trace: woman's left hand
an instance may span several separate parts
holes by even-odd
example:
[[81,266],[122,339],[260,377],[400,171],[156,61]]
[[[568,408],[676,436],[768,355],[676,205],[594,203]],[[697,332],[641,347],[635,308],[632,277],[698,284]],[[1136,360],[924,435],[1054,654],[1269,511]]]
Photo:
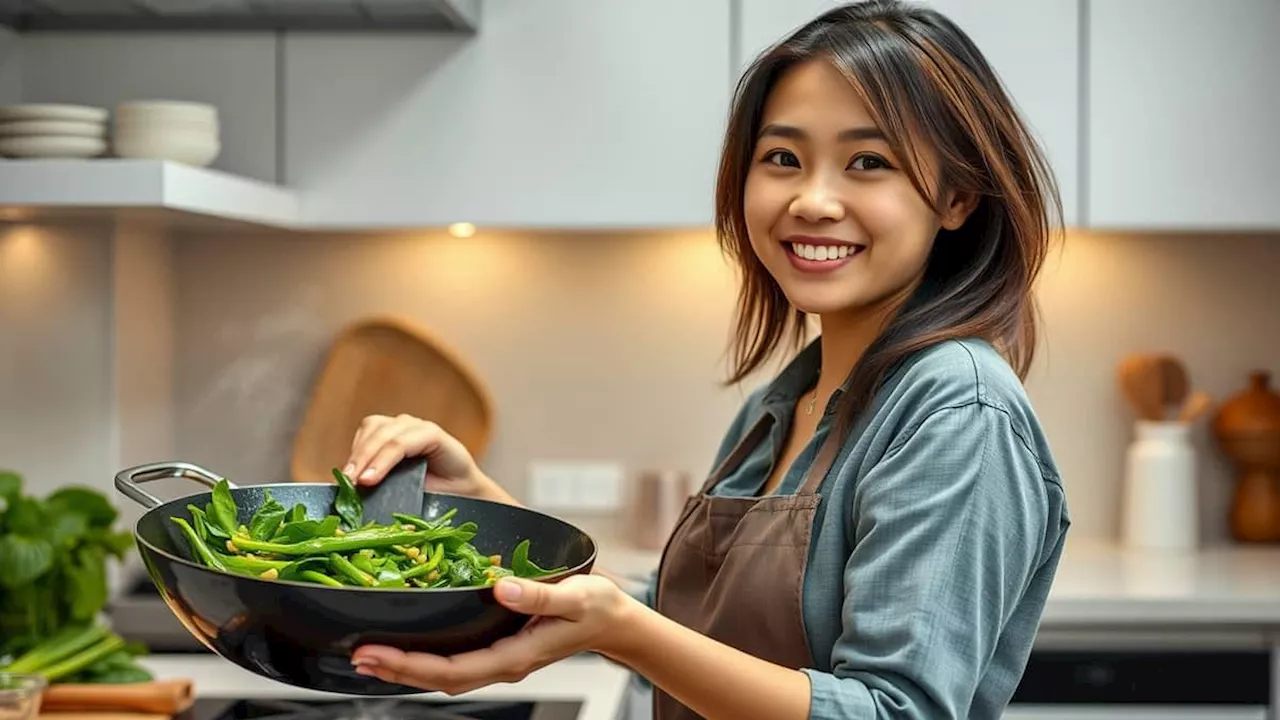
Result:
[[360,674],[375,676],[385,681],[456,695],[495,683],[518,682],[537,669],[583,651],[607,651],[604,640],[621,630],[621,619],[636,601],[610,580],[597,575],[582,575],[568,578],[556,584],[506,577],[494,585],[495,596],[500,603],[513,610],[536,617],[519,632],[483,649],[447,657],[422,653],[405,652],[386,646],[369,645],[358,647],[351,659]]

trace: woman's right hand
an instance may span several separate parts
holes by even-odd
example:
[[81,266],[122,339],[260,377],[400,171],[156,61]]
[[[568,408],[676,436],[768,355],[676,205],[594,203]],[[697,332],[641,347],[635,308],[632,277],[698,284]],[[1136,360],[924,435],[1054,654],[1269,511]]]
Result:
[[359,485],[373,485],[381,481],[389,470],[406,457],[426,456],[427,462],[426,490],[517,504],[495,481],[485,475],[462,443],[434,423],[404,414],[396,416],[372,415],[363,419],[353,440],[350,458],[343,471]]

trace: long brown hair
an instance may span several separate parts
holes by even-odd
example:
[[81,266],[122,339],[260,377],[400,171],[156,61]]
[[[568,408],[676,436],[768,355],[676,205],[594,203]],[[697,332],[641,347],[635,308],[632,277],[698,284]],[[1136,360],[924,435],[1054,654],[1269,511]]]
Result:
[[[1049,212],[1061,213],[1058,191],[1048,163],[993,70],[968,36],[941,12],[893,0],[870,0],[830,9],[758,56],[738,83],[724,143],[716,190],[716,228],[722,250],[738,264],[742,278],[731,350],[732,368],[727,384],[743,381],[788,341],[797,350],[805,338],[804,313],[794,309],[751,248],[744,216],[744,188],[765,103],[776,80],[790,67],[813,58],[828,61],[848,78],[896,153],[902,157],[915,188],[936,208],[948,190],[973,193],[981,198],[963,226],[939,231],[921,282],[861,358],[848,381],[841,414],[844,427],[869,403],[886,375],[907,355],[950,338],[975,337],[991,341],[1024,379],[1033,361],[1037,336],[1037,313],[1033,285],[1048,251],[1051,229]],[[940,171],[935,183],[925,183],[918,160],[923,146],[936,151]],[[939,188],[936,197],[928,197],[929,186]]]

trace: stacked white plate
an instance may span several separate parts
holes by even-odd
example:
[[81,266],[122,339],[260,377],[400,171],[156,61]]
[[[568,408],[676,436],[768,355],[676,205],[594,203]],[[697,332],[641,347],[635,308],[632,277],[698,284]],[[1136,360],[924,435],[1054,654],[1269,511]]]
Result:
[[120,157],[168,160],[198,167],[208,166],[220,153],[220,125],[217,110],[213,105],[192,102],[155,100],[120,103],[116,108],[112,142],[114,154]]
[[0,107],[0,155],[15,158],[91,158],[103,155],[108,150],[107,131],[108,111],[103,108],[65,104],[17,104]]

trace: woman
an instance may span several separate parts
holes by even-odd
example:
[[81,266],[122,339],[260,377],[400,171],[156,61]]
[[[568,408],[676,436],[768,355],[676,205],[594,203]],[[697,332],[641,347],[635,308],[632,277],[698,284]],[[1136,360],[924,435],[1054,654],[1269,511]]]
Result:
[[[494,682],[517,681],[533,670],[580,651],[595,651],[635,670],[654,685],[658,720],[699,717],[723,720],[826,718],[998,718],[1010,699],[1026,662],[1069,524],[1059,472],[1021,384],[1037,342],[1032,286],[1046,253],[1055,188],[1043,159],[989,66],[966,35],[938,12],[877,0],[830,10],[767,52],[747,71],[734,101],[717,186],[717,229],[723,247],[743,271],[731,382],[741,381],[787,343],[802,346],[804,317],[817,316],[822,332],[773,381],[751,394],[728,431],[703,491],[689,501],[647,592],[632,598],[604,573],[548,584],[503,579],[494,590],[502,603],[539,618],[522,632],[481,651],[445,658],[365,646],[352,655],[361,673],[455,695]],[[405,455],[426,454],[433,489],[515,503],[448,434],[420,419],[371,417],[355,436],[348,473],[372,484]]]

